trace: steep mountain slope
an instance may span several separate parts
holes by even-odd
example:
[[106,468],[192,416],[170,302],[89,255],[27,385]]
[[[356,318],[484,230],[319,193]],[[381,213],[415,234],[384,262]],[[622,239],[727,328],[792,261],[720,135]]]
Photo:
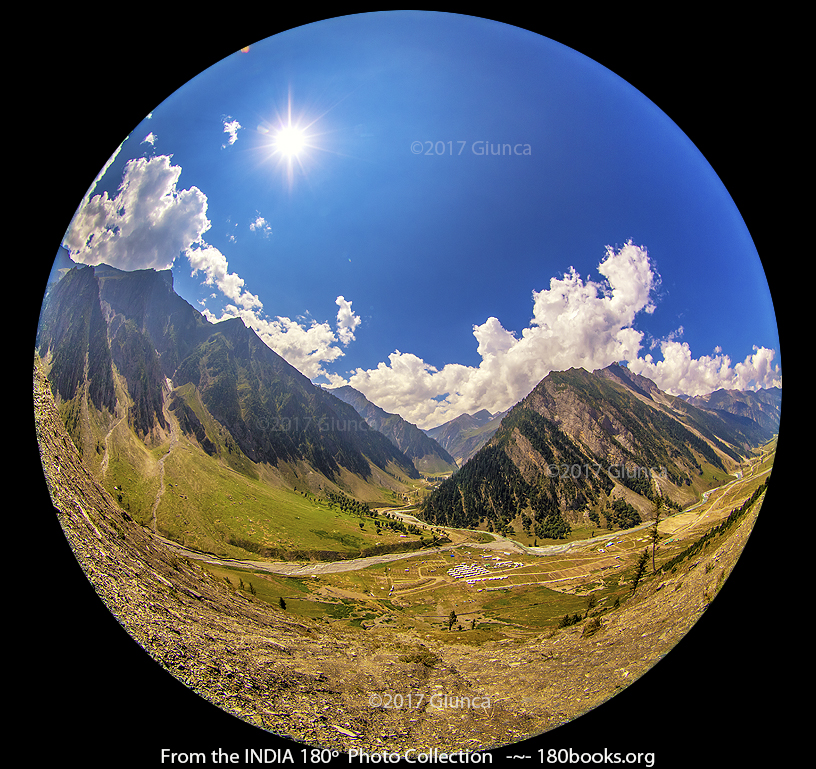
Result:
[[[414,465],[383,435],[373,430],[355,430],[361,419],[352,407],[315,385],[273,351],[239,319],[212,324],[173,291],[172,273],[149,270],[126,272],[104,266],[74,268],[49,289],[39,324],[36,346],[46,368],[65,425],[90,468],[120,497],[130,495],[131,511],[143,523],[167,510],[165,471],[168,467],[183,475],[179,452],[193,452],[198,458],[188,466],[207,466],[212,461],[253,481],[261,477],[302,493],[343,492],[370,502],[382,502],[404,488],[400,479],[419,477]],[[174,513],[181,515],[176,494]],[[212,507],[211,498],[197,506]],[[213,513],[210,528],[220,519]],[[208,486],[210,497],[218,490]]]
[[343,468],[366,479],[372,474],[369,462],[384,470],[390,461],[408,477],[418,478],[417,470],[386,438],[376,431],[355,429],[360,421],[359,415],[346,404],[316,386],[265,345],[253,331],[246,328],[239,318],[218,323],[212,333],[181,362],[173,377],[176,388],[191,383],[200,395],[201,401],[211,415],[228,430],[240,449],[252,462],[276,465],[280,462],[304,460],[329,479],[334,479]]
[[600,525],[602,514],[608,528],[634,526],[651,510],[657,492],[668,506],[677,507],[692,502],[701,490],[719,484],[749,452],[755,431],[735,429],[734,424],[715,413],[702,411],[659,390],[654,383],[616,364],[592,373],[579,369],[551,373],[502,419],[501,426],[491,440],[426,500],[423,513],[428,521],[505,531],[518,526],[542,539],[567,537],[573,524]]
[[330,389],[331,393],[354,408],[374,430],[381,432],[393,442],[405,455],[411,459],[419,472],[429,474],[451,472],[458,468],[456,462],[444,448],[417,427],[396,414],[388,413],[368,400],[362,393],[349,386]]
[[503,417],[507,412],[493,414],[484,409],[472,414],[465,414],[424,432],[435,440],[452,455],[460,467],[482,447],[497,431]]

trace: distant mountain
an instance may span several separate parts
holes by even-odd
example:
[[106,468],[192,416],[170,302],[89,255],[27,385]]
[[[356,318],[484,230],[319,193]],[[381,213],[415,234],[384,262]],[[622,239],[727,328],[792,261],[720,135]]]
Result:
[[435,440],[452,455],[460,467],[486,443],[498,429],[502,419],[507,412],[500,412],[493,414],[483,409],[473,414],[464,414],[443,424],[425,431],[427,435]]
[[240,318],[213,324],[173,291],[172,272],[148,270],[126,272],[105,265],[74,267],[49,290],[40,319],[36,347],[43,360],[66,427],[83,455],[91,461],[101,455],[113,428],[122,418],[142,445],[121,450],[134,477],[157,472],[143,454],[172,436],[174,424],[209,455],[248,477],[257,477],[264,467],[281,469],[284,465],[314,474],[312,485],[341,490],[371,481],[374,468],[392,476],[419,477],[413,463],[378,431],[346,429],[361,420],[352,407],[312,383],[264,343]]
[[726,418],[726,414],[739,418],[735,422],[750,420],[771,433],[778,432],[781,410],[781,388],[775,387],[753,391],[744,391],[720,389],[703,396],[694,396],[680,395],[682,399],[698,408],[715,412]]
[[382,433],[392,441],[413,463],[419,472],[428,474],[452,472],[458,468],[456,462],[445,449],[421,430],[398,415],[389,413],[369,401],[362,393],[349,385],[329,390],[333,395],[353,407],[373,429]]
[[456,526],[481,527],[499,531],[522,528],[540,538],[565,538],[573,525],[592,525],[627,528],[649,516],[657,490],[669,506],[679,508],[695,500],[701,491],[720,484],[735,466],[749,455],[751,448],[771,436],[755,422],[734,421],[731,416],[700,409],[680,398],[663,393],[653,382],[617,364],[591,373],[581,369],[550,373],[528,396],[508,412],[494,436],[457,472],[424,501],[423,516],[431,522]]

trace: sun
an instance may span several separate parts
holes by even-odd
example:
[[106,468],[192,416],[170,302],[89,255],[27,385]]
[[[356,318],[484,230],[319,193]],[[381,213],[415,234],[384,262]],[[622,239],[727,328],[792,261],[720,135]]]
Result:
[[330,151],[322,145],[320,139],[324,132],[315,130],[316,125],[325,115],[328,110],[319,113],[306,109],[294,110],[291,92],[283,110],[279,110],[275,119],[267,122],[264,118],[258,126],[258,132],[266,138],[262,144],[267,153],[266,159],[274,161],[285,176],[292,190],[296,177],[305,176],[315,160],[315,153]]
[[297,157],[306,145],[306,137],[303,130],[294,125],[290,124],[281,128],[278,132],[275,138],[275,147],[281,154],[290,159]]

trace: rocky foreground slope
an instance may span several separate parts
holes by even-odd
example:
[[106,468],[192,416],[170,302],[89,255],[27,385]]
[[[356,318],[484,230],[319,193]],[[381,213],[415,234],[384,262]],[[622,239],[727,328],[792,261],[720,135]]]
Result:
[[[682,569],[665,579],[645,580],[622,609],[603,615],[599,631],[586,637],[580,625],[526,640],[508,639],[479,646],[438,642],[405,633],[348,630],[325,622],[296,619],[277,608],[234,591],[193,562],[174,556],[147,530],[130,519],[83,466],[58,417],[45,377],[34,369],[34,396],[37,432],[44,472],[60,524],[80,565],[109,610],[157,663],[203,698],[258,728],[311,745],[341,750],[476,750],[514,743],[567,722],[618,693],[663,657],[699,618],[736,561],[753,524],[758,506],[718,548],[703,557],[717,568]],[[378,708],[370,696],[389,692],[424,694],[424,708]],[[429,707],[432,694],[489,699],[490,706],[470,709]],[[148,713],[142,733],[150,734]]]

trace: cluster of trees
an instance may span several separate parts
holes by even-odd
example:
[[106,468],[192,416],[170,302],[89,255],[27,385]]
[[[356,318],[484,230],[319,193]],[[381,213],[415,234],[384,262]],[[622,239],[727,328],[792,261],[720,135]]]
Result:
[[501,519],[508,521],[514,517],[526,493],[526,484],[517,469],[501,447],[493,445],[484,448],[479,452],[455,474],[441,483],[423,502],[421,514],[426,520],[445,526],[475,528],[484,522],[491,522],[497,528],[501,528]]
[[623,467],[617,475],[617,480],[623,485],[638,494],[652,500],[654,497],[654,487],[651,474],[651,470],[647,468],[640,468],[635,472],[629,472]]
[[336,505],[339,509],[345,512],[362,516],[374,517],[376,513],[370,509],[367,503],[360,502],[340,492],[327,492],[327,498],[329,503],[329,507],[332,508]]
[[595,501],[602,490],[610,491],[614,483],[602,474],[577,479],[570,477],[552,477],[543,472],[532,484],[525,480],[505,449],[514,431],[518,430],[549,465],[586,466],[591,460],[578,451],[573,443],[557,425],[531,409],[517,409],[505,418],[493,442],[483,448],[452,476],[444,481],[424,500],[421,513],[426,520],[446,526],[476,528],[482,525],[493,531],[512,533],[511,521],[521,513],[524,532],[534,532],[538,538],[565,538],[572,530],[561,514],[564,509],[580,509],[591,501]]
[[[613,501],[606,504],[603,511],[607,528],[611,529],[616,526],[622,529],[626,529],[631,528],[642,523],[641,516],[635,507],[621,498],[618,498]],[[594,522],[596,520],[590,516]]]
[[410,534],[419,536],[423,533],[421,528],[413,524],[407,524],[402,520],[393,516],[387,512],[381,517],[373,519],[379,533],[380,527],[384,527],[394,531],[406,534]]
[[[362,519],[366,518],[372,518],[378,535],[383,528],[405,534],[421,536],[423,532],[421,528],[413,524],[407,524],[402,520],[388,513],[380,515],[370,508],[368,504],[354,499],[340,492],[328,492],[326,496],[331,509],[337,506],[341,511],[357,515]],[[364,521],[360,520],[360,527],[364,529]]]
[[[600,528],[603,513],[607,529],[629,529],[643,522],[638,510],[624,500],[616,500],[599,509],[600,502],[620,483],[648,500],[657,501],[659,495],[650,468],[661,468],[661,473],[676,485],[691,484],[691,472],[703,473],[699,457],[725,472],[721,459],[711,446],[670,416],[643,404],[629,393],[609,382],[579,372],[569,371],[554,375],[556,389],[572,388],[586,404],[623,421],[638,451],[634,452],[609,435],[625,465],[640,471],[614,473],[614,468],[603,467],[556,424],[523,401],[506,416],[493,439],[451,477],[441,483],[423,502],[421,514],[428,521],[447,526],[488,529],[503,532],[510,531],[510,522],[520,517],[525,534],[541,539],[562,539],[569,536],[571,529],[564,516],[565,511],[596,507],[589,514],[590,520]],[[508,448],[515,444],[518,434],[525,438],[525,447],[536,451],[535,463],[550,469],[532,479],[523,477]],[[680,505],[668,499],[661,499],[665,508],[680,509]]]
[[[590,593],[587,598],[587,604],[583,615],[576,613],[574,615],[566,614],[561,620],[558,626],[560,628],[565,628],[577,624],[588,617],[591,611],[596,608],[596,598],[594,594]],[[619,607],[619,601],[617,601],[615,608]],[[601,610],[602,612],[606,610]]]
[[558,626],[559,628],[563,628],[571,626],[577,624],[583,620],[583,616],[577,613],[573,615],[568,614],[563,617]]

